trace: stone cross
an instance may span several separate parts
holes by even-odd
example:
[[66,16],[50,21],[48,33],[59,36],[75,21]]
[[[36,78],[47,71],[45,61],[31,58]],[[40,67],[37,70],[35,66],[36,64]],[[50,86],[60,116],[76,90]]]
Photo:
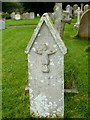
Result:
[[68,11],[63,11],[62,8],[62,3],[57,3],[56,5],[55,3],[54,12],[54,25],[56,30],[57,30],[61,37],[63,36],[64,28],[66,23],[70,23],[71,19]]
[[77,17],[77,22],[74,27],[77,28],[79,27],[81,15],[82,11],[81,12],[80,7],[78,7],[77,11],[76,9]]
[[33,116],[31,117],[44,118],[64,118],[64,54],[66,54],[67,50],[61,38],[54,27],[53,26],[49,17],[47,13],[46,13],[41,17],[40,21],[37,26],[25,51],[28,55],[28,83],[30,99],[30,114]]

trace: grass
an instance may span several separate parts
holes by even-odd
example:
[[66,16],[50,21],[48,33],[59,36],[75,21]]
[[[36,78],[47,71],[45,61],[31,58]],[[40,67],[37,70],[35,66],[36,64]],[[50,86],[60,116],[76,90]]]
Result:
[[[3,50],[2,54],[3,58],[2,64],[3,68],[2,73],[3,71],[3,92],[2,90],[3,96],[2,95],[3,101],[3,108],[2,106],[3,114],[3,118],[29,118],[31,117],[29,111],[29,98],[28,93],[25,97],[24,92],[26,82],[28,78],[27,70],[28,70],[27,56],[24,52],[24,51],[26,47],[35,28],[34,26],[29,26],[31,27],[10,28],[3,30]],[[88,68],[87,70],[88,64],[88,53],[85,51],[88,45],[88,42],[85,40],[79,38],[77,39],[73,39],[73,36],[75,36],[77,32],[73,27],[73,26],[71,23],[70,25],[66,24],[63,39],[66,46],[68,50],[68,52],[65,56],[65,86],[68,87],[72,87],[66,84],[70,84],[73,80],[76,83],[79,94],[73,95],[74,94],[65,93],[65,118],[87,118],[88,116],[88,93],[87,95],[88,89]],[[11,23],[11,21],[7,21],[8,25],[12,24]],[[28,24],[27,20],[26,23],[27,24]],[[36,20],[37,22],[39,21],[37,20]],[[13,20],[12,23],[14,22]]]
[[40,19],[40,17],[36,17],[35,19],[27,20],[20,20],[10,19],[6,20],[6,27],[10,26],[21,25],[27,25],[34,24],[38,24],[38,23]]

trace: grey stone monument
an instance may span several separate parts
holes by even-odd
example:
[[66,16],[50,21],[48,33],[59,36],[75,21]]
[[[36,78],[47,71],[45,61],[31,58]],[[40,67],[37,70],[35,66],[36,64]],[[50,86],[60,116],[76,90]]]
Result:
[[73,8],[69,5],[66,6],[66,11],[69,12],[70,16],[71,18],[72,16],[72,12]]
[[64,28],[66,23],[70,23],[71,19],[68,11],[63,11],[62,8],[62,3],[56,3],[54,9],[53,17],[54,15],[53,19],[54,17],[54,25],[56,30],[57,30],[61,37],[62,37],[64,32]]
[[54,28],[49,17],[47,13],[45,13],[41,18],[40,22],[39,23],[34,31],[34,34],[33,34],[29,43],[25,51],[28,55],[28,83],[30,98],[30,113],[31,113],[33,117],[37,117],[42,118],[42,117],[47,118],[63,118],[64,116],[64,54],[66,54],[67,50],[61,38],[57,32]]
[[84,12],[89,9],[90,9],[90,7],[87,3],[84,7]]
[[89,40],[90,40],[90,9],[86,11],[85,11],[82,16],[81,19],[78,31],[78,35],[77,36],[81,37],[79,38],[83,38]]
[[74,4],[73,7],[73,15],[76,16],[75,10],[76,11],[78,9],[78,5],[76,4]]
[[78,28],[80,23],[81,15],[83,12],[83,10],[82,12],[79,6],[77,10],[76,9],[77,17],[77,21],[75,25],[74,26],[77,30]]
[[34,19],[35,17],[35,16],[34,12],[30,12],[30,19]]

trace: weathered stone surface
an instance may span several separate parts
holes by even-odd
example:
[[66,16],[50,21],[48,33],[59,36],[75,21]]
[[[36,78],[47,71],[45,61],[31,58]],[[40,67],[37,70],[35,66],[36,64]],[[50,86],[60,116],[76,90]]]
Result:
[[75,11],[77,15],[77,21],[75,25],[73,26],[77,29],[78,29],[80,22],[81,16],[83,12],[83,10],[82,12],[79,6],[78,9]]
[[30,19],[34,19],[35,17],[35,16],[34,12],[30,12]]
[[70,16],[71,18],[72,16],[72,10],[73,10],[72,6],[68,5],[66,7],[66,11],[68,11]]
[[84,12],[89,9],[90,9],[90,7],[87,3],[84,7]]
[[68,23],[70,23],[71,19],[70,17],[70,13],[67,11],[63,11],[62,8],[62,3],[56,3],[54,9],[54,11],[53,16],[55,29],[57,30],[61,37],[63,36],[65,24]]
[[74,4],[73,7],[73,15],[76,16],[75,10],[76,11],[78,9],[78,5],[76,4]]
[[86,10],[88,11],[84,12],[81,18],[81,19],[78,32],[78,36],[82,38],[90,39],[90,10]]
[[0,20],[0,30],[5,29],[5,21],[4,20]]
[[54,28],[50,21],[48,14],[44,14],[41,18],[41,19],[38,25],[35,30],[33,35],[26,49],[25,53],[29,54],[28,55],[28,77],[29,81],[28,82],[30,97],[30,111],[33,117],[39,117],[58,118],[56,117],[63,118],[64,116],[64,54],[66,54],[67,50],[64,44],[56,30]]

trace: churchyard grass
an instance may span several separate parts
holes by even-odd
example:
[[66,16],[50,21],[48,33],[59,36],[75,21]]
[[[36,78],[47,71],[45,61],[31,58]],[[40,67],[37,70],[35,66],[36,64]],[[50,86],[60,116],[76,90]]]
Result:
[[38,23],[40,19],[40,17],[36,17],[35,19],[27,20],[20,20],[10,19],[6,20],[6,27],[10,26],[21,25],[28,25],[33,24],[31,25],[35,24],[39,24]]
[[[29,95],[24,95],[24,91],[28,77],[28,67],[27,56],[24,52],[25,49],[35,28],[34,26],[29,26],[31,27],[10,28],[3,30],[3,50],[2,54],[3,56],[3,65],[2,63],[3,71],[2,69],[3,75],[3,82],[2,80],[3,85],[3,89],[2,94],[3,92],[2,100],[3,104],[3,118],[28,118],[30,117],[29,108]],[[88,98],[87,94],[88,88],[88,53],[85,51],[88,45],[88,42],[84,40],[77,38],[72,39],[74,35],[75,36],[77,31],[73,28],[73,24],[66,24],[65,29],[64,35],[63,39],[68,50],[68,52],[65,56],[65,87],[67,88],[71,88],[71,81],[75,81],[76,83],[77,89],[80,93],[76,94],[65,93],[65,118],[87,118],[88,114],[88,110],[87,112],[88,106]],[[8,21],[7,26],[11,25],[15,25],[17,24],[21,24],[16,21],[17,22],[14,24],[14,23],[14,19],[10,21]],[[12,23],[8,23],[12,21],[13,21]],[[37,22],[35,23],[38,23],[38,19]],[[25,23],[28,24],[28,22]]]

